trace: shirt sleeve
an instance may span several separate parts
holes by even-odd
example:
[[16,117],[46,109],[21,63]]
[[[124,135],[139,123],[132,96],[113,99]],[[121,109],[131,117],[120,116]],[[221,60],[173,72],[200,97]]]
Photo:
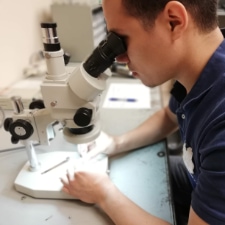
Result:
[[225,122],[222,121],[210,129],[206,129],[210,132],[207,132],[199,150],[200,158],[199,157],[200,163],[199,174],[196,186],[192,194],[192,207],[195,212],[208,223],[214,225],[220,225],[225,224],[225,128]]

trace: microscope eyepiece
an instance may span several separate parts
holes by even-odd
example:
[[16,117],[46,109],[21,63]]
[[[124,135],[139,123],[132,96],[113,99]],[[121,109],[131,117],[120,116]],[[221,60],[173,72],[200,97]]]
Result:
[[56,28],[57,26],[57,24],[55,23],[41,23],[41,28]]
[[41,23],[41,27],[43,40],[44,50],[47,51],[59,51],[61,48],[57,34],[56,27],[57,29],[57,24],[55,23]]
[[84,63],[83,66],[87,73],[96,78],[109,67],[110,67],[115,60],[115,57],[121,54],[126,52],[126,46],[123,39],[115,33],[113,32],[109,32],[106,39],[101,42],[100,43],[95,49],[93,52]]

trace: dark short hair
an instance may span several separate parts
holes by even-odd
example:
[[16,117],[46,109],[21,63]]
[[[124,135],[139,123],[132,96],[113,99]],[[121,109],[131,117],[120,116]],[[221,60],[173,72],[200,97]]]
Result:
[[[183,4],[187,11],[189,12],[200,31],[207,32],[213,30],[218,25],[217,12],[217,0],[174,0]],[[173,0],[122,0],[123,5],[128,14],[137,18],[146,26],[150,26],[154,25],[154,22],[159,13],[162,11],[168,2]]]

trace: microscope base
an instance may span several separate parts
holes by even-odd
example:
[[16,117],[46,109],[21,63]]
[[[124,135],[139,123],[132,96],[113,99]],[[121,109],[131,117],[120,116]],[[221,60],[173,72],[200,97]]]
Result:
[[34,172],[30,171],[30,166],[29,162],[26,163],[18,175],[15,181],[15,187],[17,191],[35,198],[52,199],[73,199],[75,198],[61,191],[62,185],[60,178],[66,178],[67,170],[72,179],[74,171],[80,169],[93,171],[100,172],[108,172],[108,156],[98,156],[94,159],[86,163],[74,152],[51,152],[37,155],[40,166],[39,170]]

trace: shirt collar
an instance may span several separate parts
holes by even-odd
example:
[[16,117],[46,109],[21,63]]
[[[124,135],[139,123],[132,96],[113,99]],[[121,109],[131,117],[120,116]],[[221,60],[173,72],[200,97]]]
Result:
[[175,82],[173,87],[170,93],[172,94],[177,101],[183,105],[190,101],[190,100],[194,98],[195,99],[201,96],[210,89],[225,70],[225,39],[210,58],[210,59],[204,68],[198,79],[194,85],[189,93],[187,94],[185,87],[180,83],[177,81]]

